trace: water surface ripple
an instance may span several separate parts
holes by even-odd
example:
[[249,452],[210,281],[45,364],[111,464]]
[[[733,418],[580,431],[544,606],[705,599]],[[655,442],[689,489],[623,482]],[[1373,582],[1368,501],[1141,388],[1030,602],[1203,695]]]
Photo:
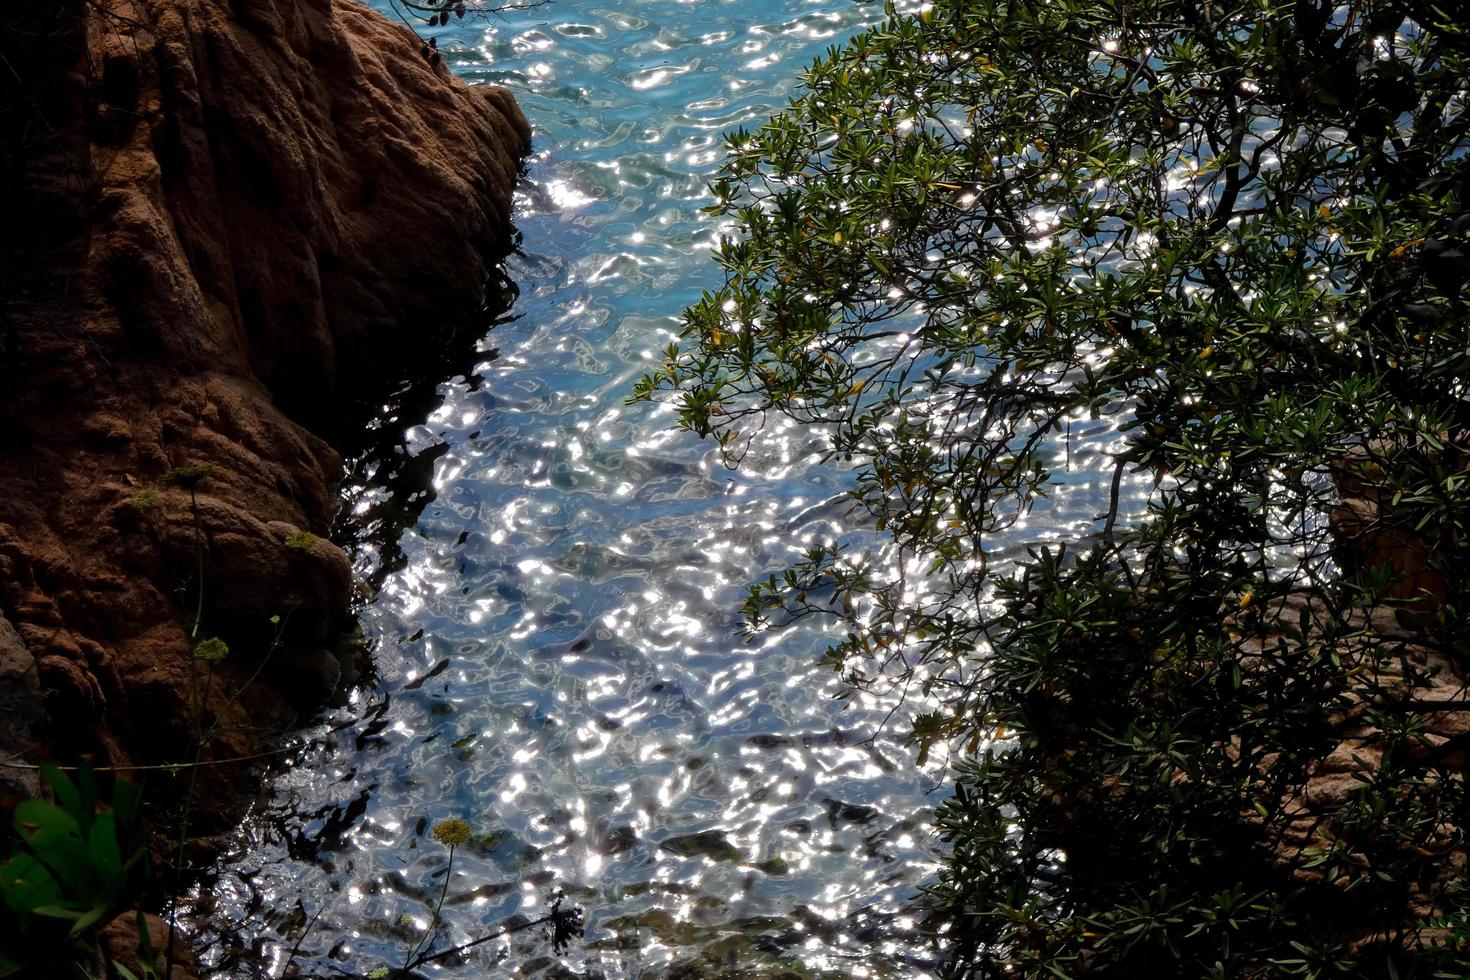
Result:
[[[927,828],[945,780],[941,769],[920,770],[881,698],[840,700],[837,679],[816,663],[827,641],[814,627],[742,644],[735,617],[748,582],[785,567],[818,535],[862,537],[832,501],[848,483],[841,470],[813,464],[815,436],[787,426],[767,431],[745,469],[726,471],[707,444],[670,432],[668,411],[623,404],[631,385],[674,336],[682,307],[717,282],[714,221],[700,214],[725,130],[759,123],[784,104],[811,59],[881,14],[881,5],[840,0],[628,0],[617,5],[558,0],[543,7],[438,29],[439,49],[465,79],[509,85],[535,125],[535,147],[515,213],[524,244],[507,266],[520,291],[510,319],[485,339],[477,384],[456,379],[441,386],[442,405],[404,436],[409,453],[432,451],[435,497],[401,539],[403,563],[362,612],[377,676],[321,724],[241,833],[240,848],[200,906],[202,938],[220,977],[278,976],[292,950],[300,976],[358,975],[403,962],[442,886],[445,851],[424,832],[436,819],[465,817],[476,836],[456,854],[440,943],[463,942],[517,915],[537,916],[556,887],[587,912],[586,939],[559,958],[536,929],[425,970],[435,976],[927,976],[933,967],[913,933],[912,900],[942,854]],[[1087,526],[1098,507],[1092,475],[1065,485],[1039,538]]]

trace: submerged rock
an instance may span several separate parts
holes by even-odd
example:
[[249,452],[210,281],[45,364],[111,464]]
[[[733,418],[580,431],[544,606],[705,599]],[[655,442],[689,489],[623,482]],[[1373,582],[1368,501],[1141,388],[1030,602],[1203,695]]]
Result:
[[[14,625],[4,644],[30,657],[50,719],[49,750],[122,765],[182,759],[194,733],[191,687],[204,686],[204,718],[221,722],[206,757],[251,756],[298,715],[302,665],[332,646],[348,622],[352,572],[345,554],[326,541],[342,459],[331,446],[364,422],[387,388],[438,356],[459,323],[479,327],[489,274],[510,243],[509,206],[530,129],[507,90],[468,86],[422,56],[412,33],[351,0],[62,0],[10,6],[0,15],[0,45],[21,82],[6,81],[0,171],[8,214],[0,240],[0,617]],[[211,768],[205,798],[227,801],[249,785],[236,765]],[[215,665],[195,661],[194,645],[212,636],[227,641],[229,657]],[[269,652],[272,659],[244,695],[235,693]]]

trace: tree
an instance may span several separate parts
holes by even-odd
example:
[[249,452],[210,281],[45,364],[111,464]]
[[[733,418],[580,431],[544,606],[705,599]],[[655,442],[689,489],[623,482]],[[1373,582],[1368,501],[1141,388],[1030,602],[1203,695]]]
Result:
[[[922,691],[941,705],[912,717],[920,757],[942,742],[965,754],[938,823],[954,854],[929,893],[932,925],[955,975],[1196,976],[1462,974],[1470,965],[1465,918],[1464,668],[1470,406],[1466,403],[1470,42],[1465,25],[1435,2],[1268,0],[941,0],[833,48],[806,74],[804,94],[758,131],[733,133],[712,212],[739,225],[716,251],[726,281],[687,311],[683,338],[635,395],[676,400],[682,426],[718,439],[732,462],[770,411],[825,429],[831,457],[854,464],[853,512],[889,533],[886,548],[862,550],[834,540],[752,590],[746,610],[752,631],[815,615],[841,621],[847,638],[827,654],[850,684]],[[1073,541],[1000,562],[1065,467],[1072,425],[1111,431],[1100,517]]]

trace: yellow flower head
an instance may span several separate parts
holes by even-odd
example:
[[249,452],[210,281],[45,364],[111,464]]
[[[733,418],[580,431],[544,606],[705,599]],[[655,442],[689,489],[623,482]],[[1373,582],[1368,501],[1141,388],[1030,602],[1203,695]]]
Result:
[[194,659],[211,664],[221,662],[228,656],[229,650],[226,642],[216,637],[206,639],[197,644],[194,650]]
[[469,825],[465,820],[458,818],[451,818],[436,823],[432,830],[432,835],[435,840],[444,845],[452,848],[467,843],[472,833]]
[[205,478],[213,474],[216,468],[212,464],[202,463],[196,463],[182,466],[174,467],[165,474],[166,479],[181,486],[188,487],[195,487]]

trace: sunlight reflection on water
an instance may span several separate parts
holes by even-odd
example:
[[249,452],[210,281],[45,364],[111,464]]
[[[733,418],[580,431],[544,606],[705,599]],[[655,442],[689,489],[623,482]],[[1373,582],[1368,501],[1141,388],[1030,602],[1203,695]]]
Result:
[[[710,446],[671,431],[669,410],[623,404],[631,385],[675,336],[683,306],[717,283],[704,185],[721,155],[719,134],[777,111],[810,60],[881,13],[881,6],[829,0],[641,1],[612,8],[561,0],[552,5],[440,30],[440,49],[462,77],[510,86],[537,130],[515,217],[525,245],[507,264],[521,291],[512,319],[487,338],[479,383],[446,382],[438,410],[404,437],[411,452],[447,445],[433,466],[436,498],[400,542],[407,561],[362,613],[378,676],[317,728],[294,766],[279,776],[217,884],[204,937],[223,976],[251,976],[230,950],[282,965],[308,918],[321,914],[295,957],[305,976],[396,966],[427,922],[446,854],[424,832],[437,818],[464,816],[477,834],[456,856],[446,907],[446,938],[461,943],[517,914],[537,916],[556,886],[587,911],[587,938],[558,961],[538,929],[478,948],[460,965],[437,964],[432,974],[467,978],[502,972],[619,977],[753,975],[926,976],[933,964],[916,937],[912,900],[942,855],[927,826],[946,783],[940,758],[921,771],[882,698],[840,699],[837,678],[816,664],[827,640],[813,625],[742,644],[735,619],[747,583],[783,568],[818,536],[870,542],[873,532],[843,525],[844,472],[810,463],[819,438],[791,424],[772,424],[738,473],[723,469]],[[1069,537],[1092,525],[1105,491],[1101,452],[1118,436],[1107,424],[1079,422],[1066,481],[1027,525],[1032,541]]]

